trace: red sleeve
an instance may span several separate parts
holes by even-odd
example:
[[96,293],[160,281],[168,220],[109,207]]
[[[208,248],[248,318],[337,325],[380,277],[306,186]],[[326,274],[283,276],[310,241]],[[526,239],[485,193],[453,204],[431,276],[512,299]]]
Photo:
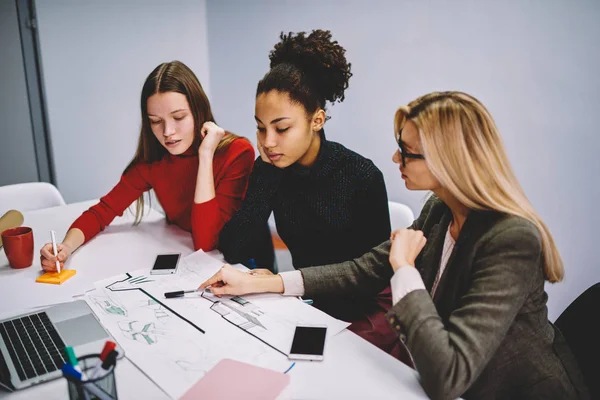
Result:
[[149,190],[151,186],[147,177],[149,176],[148,165],[144,165],[138,164],[125,173],[121,178],[119,182],[108,194],[101,198],[99,203],[93,206],[82,214],[71,226],[70,229],[77,228],[83,232],[85,240],[84,243],[88,241],[110,224],[116,216],[122,216],[124,211],[138,198],[145,192]]
[[220,170],[214,170],[215,182],[215,198],[200,204],[193,203],[191,219],[193,241],[195,250],[202,249],[207,252],[217,247],[219,233],[225,224],[240,207],[245,196],[249,178],[254,162],[255,153],[251,143],[244,139],[238,139],[232,142],[224,155],[225,159],[221,166],[213,165]]

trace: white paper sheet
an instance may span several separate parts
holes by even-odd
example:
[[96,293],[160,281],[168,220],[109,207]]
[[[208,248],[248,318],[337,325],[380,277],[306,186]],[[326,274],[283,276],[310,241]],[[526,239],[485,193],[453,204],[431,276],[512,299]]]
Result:
[[[198,318],[206,324],[191,323],[183,316],[162,305],[160,300],[148,295],[145,291],[128,289],[115,291],[106,288],[111,282],[104,281],[95,291],[86,294],[86,300],[103,324],[111,333],[125,351],[128,358],[146,374],[166,393],[172,398],[178,398],[219,361],[224,358],[230,358],[283,372],[291,365],[290,361],[283,355],[242,331],[218,318],[212,311],[208,310],[205,314],[210,318],[214,314],[214,322]],[[119,275],[118,281],[127,277]]]
[[349,325],[345,322],[337,320],[294,298],[288,298],[278,295],[261,295],[217,298],[207,293],[172,299],[164,299],[164,292],[195,289],[222,266],[222,262],[200,251],[181,259],[177,275],[149,275],[147,270],[138,270],[95,283],[96,290],[86,294],[86,300],[104,325],[124,349],[129,359],[139,367],[172,398],[178,398],[222,358],[230,358],[283,372],[291,365],[287,358],[296,324],[319,324],[328,326],[328,336],[339,332]]
[[[296,325],[302,324],[313,325],[324,325],[328,327],[328,336],[337,334],[349,326],[349,323],[336,319],[305,303],[294,297],[285,297],[278,294],[260,294],[239,296],[224,296],[218,298],[206,292],[187,296],[183,299],[176,299],[168,301],[176,307],[191,307],[202,313],[205,308],[204,300],[221,303],[212,305],[212,310],[218,313],[230,322],[236,325],[287,354],[290,348]],[[157,296],[165,294],[156,291],[160,286],[160,290],[168,291],[196,289],[201,283],[210,277],[222,266],[222,262],[199,251],[184,258],[182,267],[176,276],[163,280],[159,284],[148,289]]]

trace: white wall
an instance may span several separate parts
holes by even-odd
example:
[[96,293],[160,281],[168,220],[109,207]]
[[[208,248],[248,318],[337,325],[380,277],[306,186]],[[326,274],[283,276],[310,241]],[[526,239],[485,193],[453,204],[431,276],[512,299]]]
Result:
[[177,59],[185,63],[196,73],[205,90],[209,93],[209,81],[206,20],[206,5],[204,0],[180,0],[169,2],[158,0],[95,0],[82,2],[77,0],[36,0],[42,61],[53,156],[56,170],[57,185],[67,202],[97,198],[108,192],[118,181],[122,172],[134,155],[140,128],[140,98],[142,85],[148,74],[160,63]]
[[207,8],[212,100],[218,120],[226,128],[255,140],[253,116],[256,84],[268,69],[268,53],[276,42],[280,31],[298,31],[319,28],[329,29],[346,50],[354,72],[345,102],[330,109],[331,120],[326,125],[327,136],[372,159],[384,173],[390,199],[408,204],[418,214],[424,193],[408,192],[403,186],[397,168],[390,160],[395,148],[393,137],[393,114],[399,106],[429,91],[456,89],[471,93],[484,102],[496,118],[515,170],[528,195],[551,229],[565,260],[567,273],[564,283],[548,286],[550,316],[553,320],[583,289],[600,280],[600,265],[594,251],[599,236],[595,228],[600,225],[598,177],[600,170],[600,137],[597,132],[597,116],[600,109],[600,45],[600,2],[563,0],[499,1],[286,1],[207,0]]

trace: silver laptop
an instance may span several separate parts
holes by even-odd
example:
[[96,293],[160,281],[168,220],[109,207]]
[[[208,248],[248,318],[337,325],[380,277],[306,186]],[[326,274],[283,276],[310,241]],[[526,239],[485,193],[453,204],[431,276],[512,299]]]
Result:
[[[61,367],[65,362],[64,346],[72,346],[78,357],[88,354],[101,353],[106,340],[114,340],[98,321],[90,307],[82,300],[64,303],[30,312],[0,321],[0,382],[2,386],[9,390],[21,389],[39,383],[62,377]],[[119,358],[123,355],[122,349],[118,346]]]

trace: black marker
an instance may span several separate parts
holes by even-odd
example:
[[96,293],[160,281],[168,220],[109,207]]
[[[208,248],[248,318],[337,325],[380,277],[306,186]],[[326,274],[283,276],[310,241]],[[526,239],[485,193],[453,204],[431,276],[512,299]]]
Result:
[[173,298],[182,297],[186,294],[188,293],[192,293],[200,291],[204,291],[210,288],[210,286],[208,286],[208,287],[202,290],[197,289],[189,290],[184,290],[169,292],[164,293],[165,298]]

